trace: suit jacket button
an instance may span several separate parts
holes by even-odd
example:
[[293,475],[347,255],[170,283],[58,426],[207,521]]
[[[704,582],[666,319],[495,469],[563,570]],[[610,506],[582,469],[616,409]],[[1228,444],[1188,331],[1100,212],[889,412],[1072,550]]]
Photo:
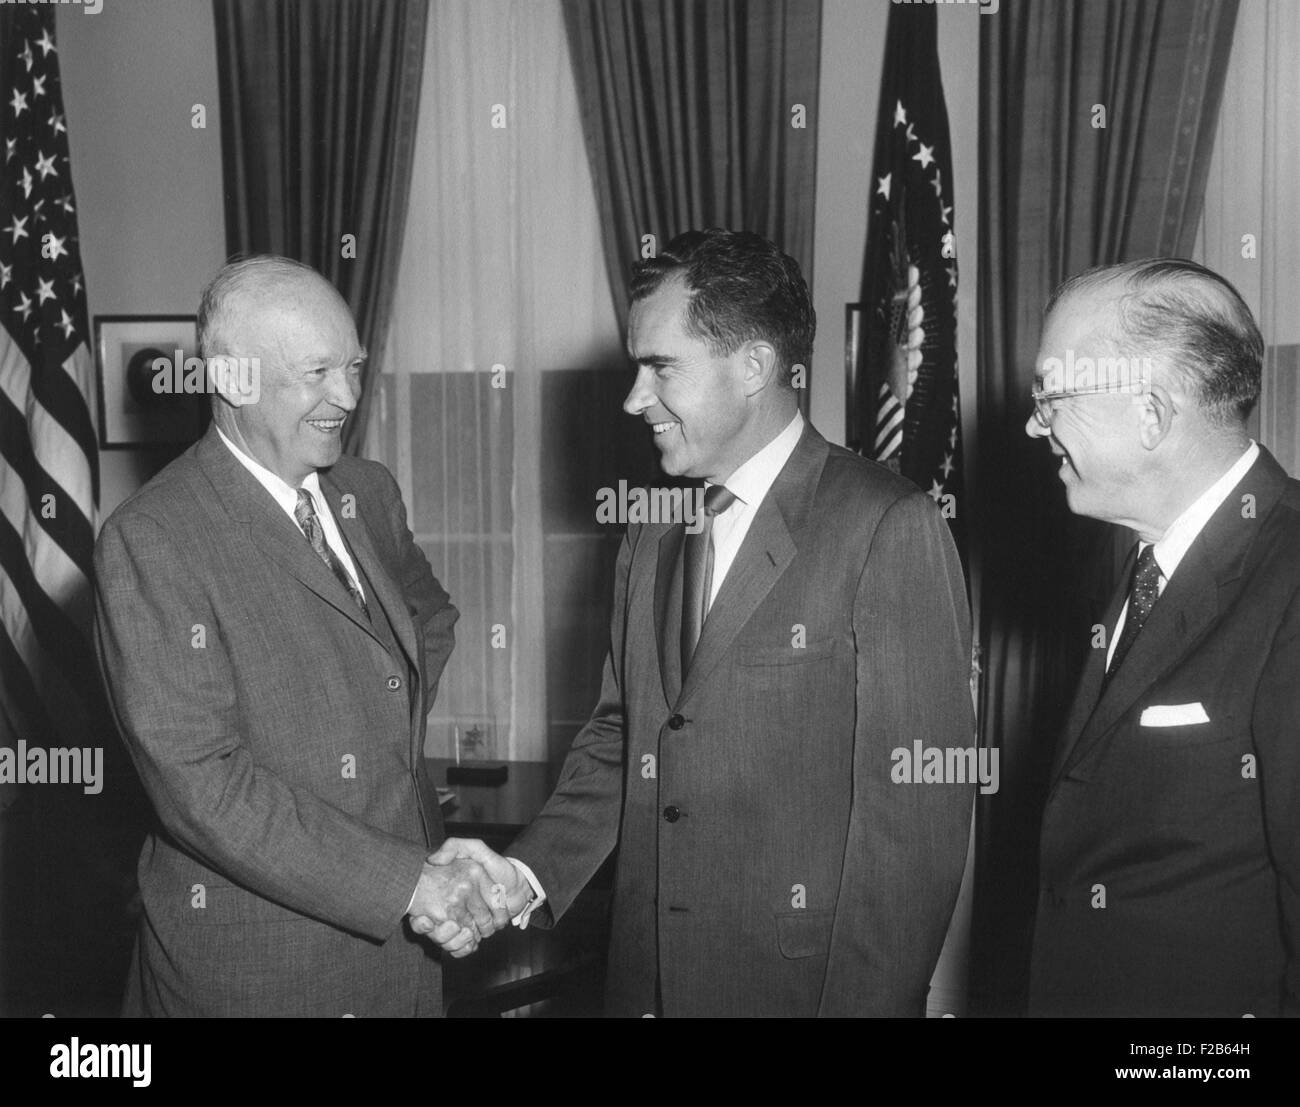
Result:
[[686,721],[681,714],[673,714],[668,721],[669,728],[675,731],[683,728]]
[[670,805],[664,808],[663,815],[664,819],[670,823],[674,823],[678,821],[681,816],[680,809],[674,805]]
[[399,676],[391,676],[386,680],[387,688],[392,691],[399,690],[403,684]]

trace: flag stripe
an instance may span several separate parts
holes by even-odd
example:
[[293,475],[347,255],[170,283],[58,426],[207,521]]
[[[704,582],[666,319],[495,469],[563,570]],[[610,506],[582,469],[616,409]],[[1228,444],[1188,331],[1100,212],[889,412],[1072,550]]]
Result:
[[[32,517],[64,550],[84,577],[92,579],[93,529],[90,522],[73,500],[44,469],[35,458],[26,422],[15,409],[7,394],[0,393],[0,474],[0,481],[9,483],[15,475],[25,487],[27,505]],[[53,518],[44,518],[41,510],[43,497],[49,493],[55,496],[55,513]]]
[[[7,629],[10,621],[6,618],[0,626],[0,710],[4,711],[6,723],[16,737],[42,743],[54,732],[31,676]],[[10,587],[6,577],[0,572],[0,604],[6,589]]]
[[[7,579],[0,578],[0,604],[5,622],[12,632],[25,619],[30,621],[32,635],[52,664],[62,671],[72,687],[93,686],[99,679],[85,631],[38,584],[31,566],[26,559],[22,541],[7,518],[0,517],[0,565]],[[38,659],[27,657],[29,667]],[[21,638],[15,644],[21,649],[24,644]],[[22,613],[14,605],[21,605]]]
[[[7,396],[16,411],[25,413],[28,424],[27,433],[34,455],[44,471],[69,494],[87,519],[93,518],[96,499],[92,473],[87,465],[83,447],[35,396],[30,365],[16,344],[8,343],[0,335],[0,392]],[[79,347],[70,362],[85,360],[77,355],[84,353],[84,347]],[[59,375],[68,380],[66,364]],[[49,375],[59,371],[50,369]]]

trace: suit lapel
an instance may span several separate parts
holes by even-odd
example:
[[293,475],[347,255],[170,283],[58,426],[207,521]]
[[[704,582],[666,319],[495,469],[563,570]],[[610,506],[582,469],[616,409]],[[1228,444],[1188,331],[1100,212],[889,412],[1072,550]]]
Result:
[[[1231,602],[1244,563],[1262,521],[1272,509],[1285,487],[1286,474],[1262,446],[1257,461],[1214,513],[1187,552],[1155,605],[1117,674],[1097,700],[1105,658],[1088,664],[1066,733],[1078,737],[1064,746],[1052,782],[1078,764],[1153,684],[1164,678],[1198,645]],[[1119,593],[1108,616],[1107,627],[1112,629],[1126,593],[1134,557],[1130,557]],[[1243,496],[1253,496],[1254,512],[1243,512]]]
[[[378,638],[343,586],[314,551],[300,530],[269,494],[221,441],[214,425],[195,447],[195,456],[214,486],[218,498],[231,518],[247,527],[251,538],[271,562],[281,567],[319,597],[373,637]],[[330,503],[337,522],[339,518],[336,498]]]
[[[1063,740],[1058,745],[1052,768],[1050,779],[1054,785],[1064,771],[1065,766],[1090,719],[1097,709],[1105,674],[1108,649],[1098,648],[1090,651],[1064,727]],[[1115,624],[1125,601],[1137,554],[1136,544],[1126,558],[1119,578],[1121,582],[1106,611],[1103,622],[1108,634]]]
[[368,530],[358,512],[342,510],[341,495],[347,490],[340,487],[332,471],[322,474],[321,486],[335,520],[346,540],[353,555],[361,565],[374,593],[373,599],[381,606],[398,641],[413,668],[418,668],[418,649],[412,620],[404,598],[376,553]]
[[798,543],[828,451],[825,440],[807,424],[798,444],[762,502],[709,611],[690,668],[684,679],[679,703],[685,703],[713,672],[740,630],[764,600],[797,553]]
[[681,651],[680,646],[683,574],[681,552],[684,540],[685,524],[678,524],[665,531],[660,538],[655,583],[655,625],[661,678],[666,699],[669,704],[675,704],[681,692]]

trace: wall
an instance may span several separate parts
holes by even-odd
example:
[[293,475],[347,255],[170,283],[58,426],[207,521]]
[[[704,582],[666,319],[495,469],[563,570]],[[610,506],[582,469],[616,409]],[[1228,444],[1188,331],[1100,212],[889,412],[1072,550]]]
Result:
[[[135,0],[107,3],[93,16],[77,8],[59,9],[56,27],[83,262],[92,328],[96,314],[195,314],[201,286],[225,258],[215,34],[210,0]],[[160,457],[143,451],[101,450],[101,515],[106,515],[158,467]],[[191,127],[192,105],[206,105],[206,129]]]

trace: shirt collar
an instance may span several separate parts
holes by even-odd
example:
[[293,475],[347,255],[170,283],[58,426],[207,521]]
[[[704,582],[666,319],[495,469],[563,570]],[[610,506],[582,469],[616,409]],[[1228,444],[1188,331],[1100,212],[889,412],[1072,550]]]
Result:
[[801,413],[797,409],[794,417],[774,439],[739,466],[725,482],[725,487],[742,502],[750,507],[761,503],[792,454],[803,431],[804,421]]
[[1168,581],[1188,550],[1210,519],[1255,462],[1260,452],[1258,444],[1253,440],[1240,458],[1216,481],[1208,488],[1173,522],[1155,545],[1154,553],[1162,575]]
[[[297,491],[280,477],[240,449],[220,428],[215,427],[221,440],[237,459],[268,492],[282,508],[292,516],[297,505]],[[318,472],[314,470],[302,481],[301,486],[311,494],[317,511],[321,511],[322,501]]]

